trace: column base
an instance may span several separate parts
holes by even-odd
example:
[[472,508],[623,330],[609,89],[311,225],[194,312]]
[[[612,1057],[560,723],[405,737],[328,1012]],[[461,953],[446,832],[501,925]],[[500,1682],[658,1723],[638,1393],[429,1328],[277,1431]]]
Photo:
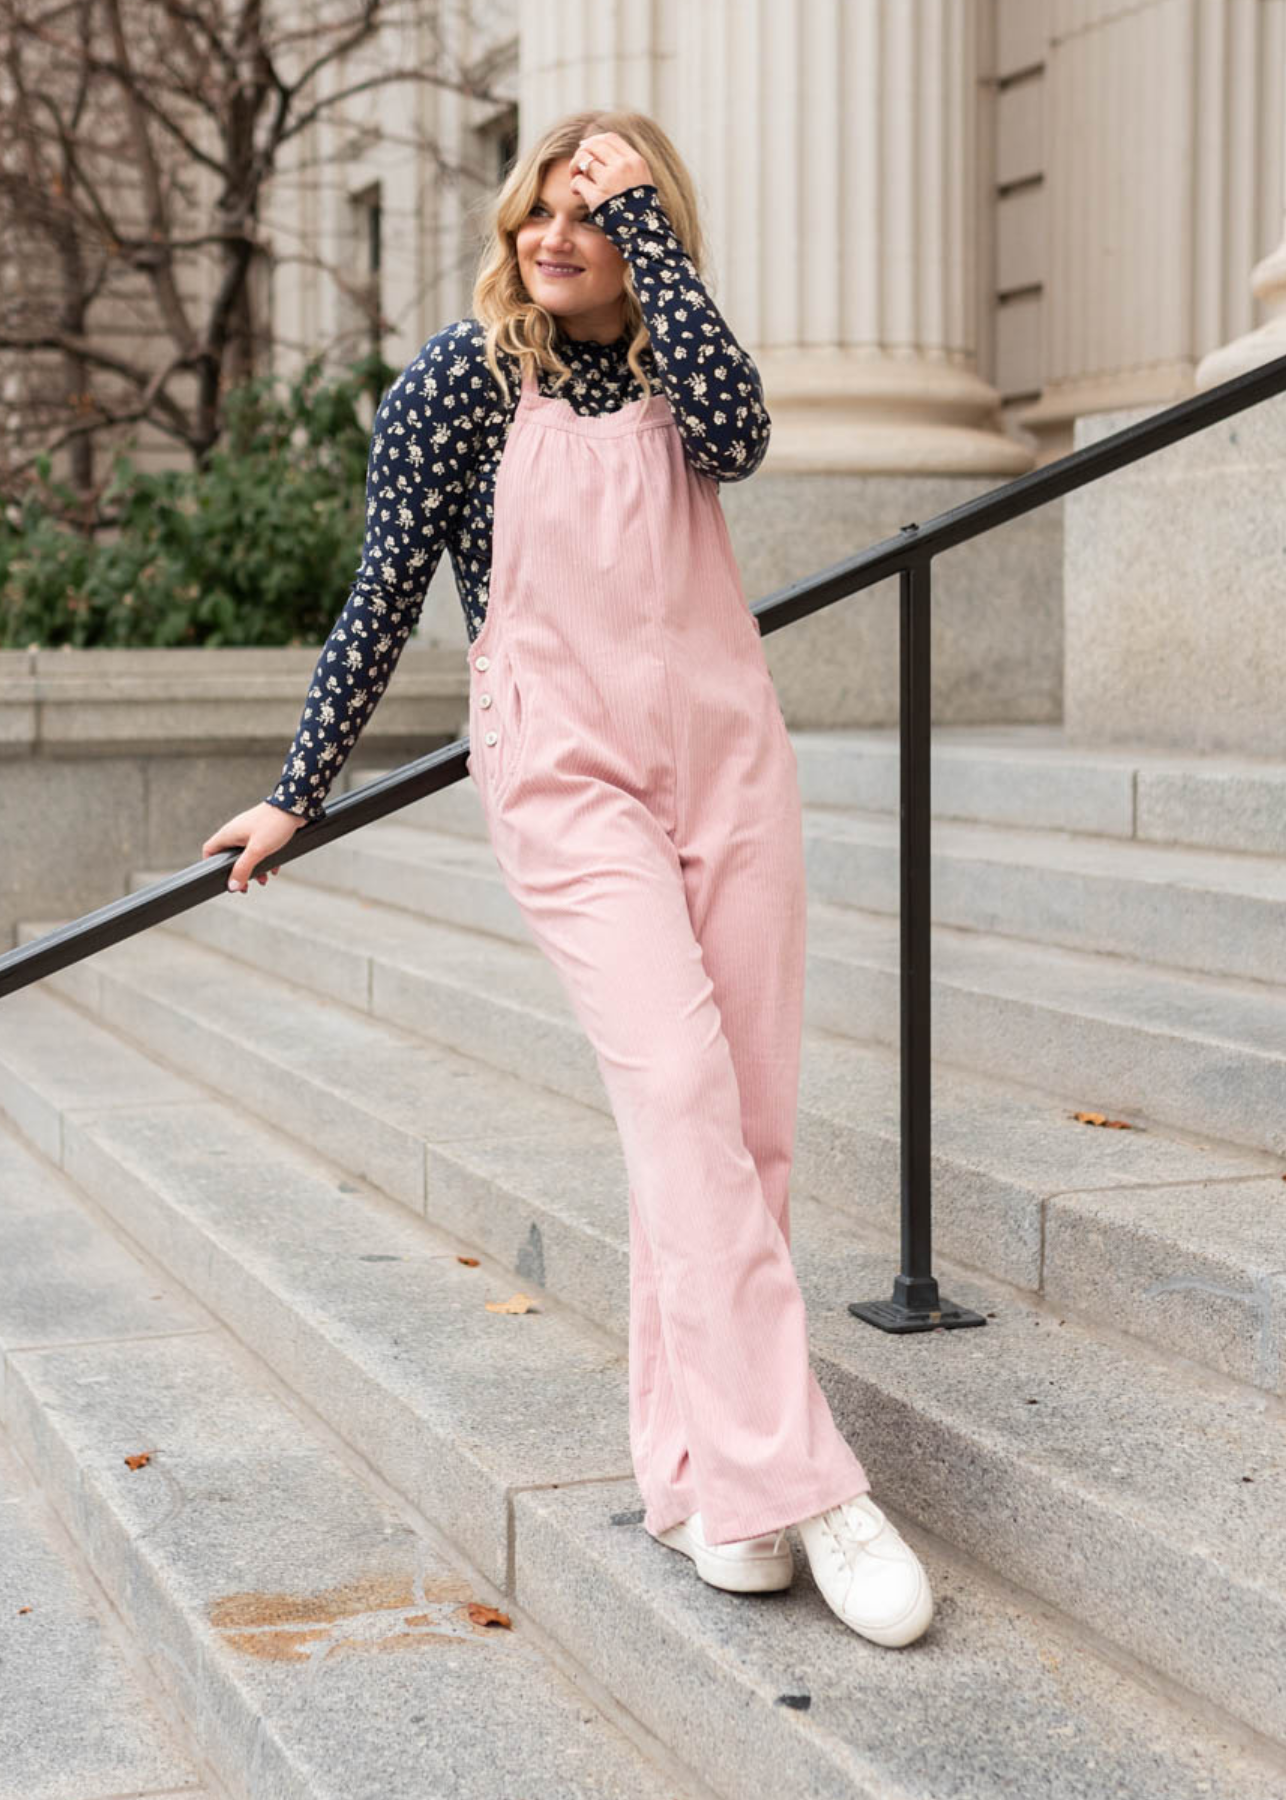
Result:
[[774,428],[764,470],[769,473],[874,473],[1012,475],[1024,473],[1034,465],[1034,451],[1005,432],[999,418],[1000,395],[964,364],[926,355],[843,351],[764,352],[755,357],[764,381]]

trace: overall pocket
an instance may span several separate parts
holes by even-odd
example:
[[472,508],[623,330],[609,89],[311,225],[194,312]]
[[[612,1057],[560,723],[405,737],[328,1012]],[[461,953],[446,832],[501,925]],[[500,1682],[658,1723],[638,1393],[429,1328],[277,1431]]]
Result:
[[481,669],[471,660],[470,691],[470,763],[489,804],[499,805],[516,777],[530,711],[523,702],[523,684],[507,647],[488,633],[488,643],[481,653],[488,665]]
[[756,640],[758,659],[761,666],[763,683],[767,691],[766,702],[771,718],[772,725],[791,757],[797,761],[797,757],[764,648],[757,622],[748,614],[752,632]]
[[775,722],[781,739],[792,760],[797,763],[797,753],[789,732],[789,728],[779,701],[774,684],[773,689],[773,711],[775,715]]

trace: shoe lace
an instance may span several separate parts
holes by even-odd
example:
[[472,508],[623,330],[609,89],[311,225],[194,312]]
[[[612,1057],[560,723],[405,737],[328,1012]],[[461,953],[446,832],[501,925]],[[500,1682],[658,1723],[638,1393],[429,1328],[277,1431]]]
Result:
[[861,1552],[861,1545],[875,1537],[882,1526],[863,1509],[850,1501],[844,1501],[825,1511],[822,1516],[825,1526],[849,1569],[856,1573]]

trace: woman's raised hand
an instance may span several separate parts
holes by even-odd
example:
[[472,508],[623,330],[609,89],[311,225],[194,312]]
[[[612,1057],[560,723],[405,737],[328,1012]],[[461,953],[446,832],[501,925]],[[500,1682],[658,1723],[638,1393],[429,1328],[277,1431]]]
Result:
[[571,159],[570,186],[590,209],[629,187],[653,183],[653,175],[644,156],[617,132],[592,133],[581,140]]
[[[228,887],[230,891],[247,891],[250,876],[256,865],[290,841],[298,828],[307,822],[301,815],[292,814],[264,800],[230,819],[202,845],[202,857],[208,857],[233,846],[245,845],[244,852],[229,870]],[[269,872],[276,875],[278,867],[257,875],[259,885],[266,885]]]

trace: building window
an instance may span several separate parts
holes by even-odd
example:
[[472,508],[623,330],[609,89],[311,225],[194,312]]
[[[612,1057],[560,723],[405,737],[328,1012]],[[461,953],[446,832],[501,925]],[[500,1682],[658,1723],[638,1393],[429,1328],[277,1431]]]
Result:
[[377,180],[348,198],[348,241],[351,253],[342,274],[341,347],[344,358],[351,360],[382,352],[384,335],[381,270],[382,254],[382,210],[380,184]]

